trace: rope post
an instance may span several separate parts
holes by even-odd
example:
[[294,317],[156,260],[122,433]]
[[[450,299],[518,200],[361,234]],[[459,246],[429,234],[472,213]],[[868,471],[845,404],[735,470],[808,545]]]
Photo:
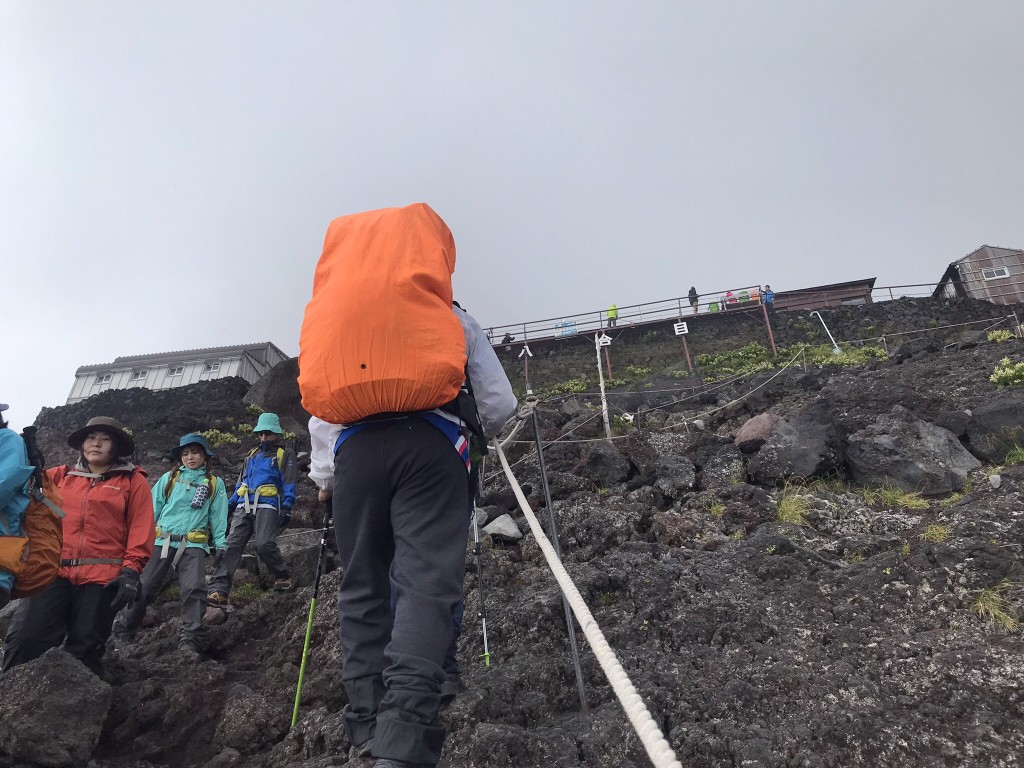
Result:
[[605,389],[605,384],[602,366],[601,355],[601,347],[610,345],[612,341],[603,331],[595,336],[595,348],[602,406],[602,412],[606,436],[610,442],[612,438],[611,433],[607,399]]
[[526,390],[526,396],[532,395],[532,391],[529,378],[529,373],[528,360],[532,357],[532,353],[529,348],[528,344],[524,338],[524,344],[519,356],[523,358],[524,362],[524,374]]
[[686,333],[681,335],[685,355],[688,368],[690,374],[693,375],[693,367],[686,337]]
[[767,309],[766,303],[762,301],[761,306],[769,340],[773,357],[777,356],[777,351],[772,328]]
[[1017,315],[1015,310],[1012,314],[1014,321],[1014,333],[1017,338],[1021,338],[1021,329]]
[[890,354],[885,335],[881,335],[881,340],[887,356]]
[[[541,482],[549,517],[549,534],[557,557],[561,561],[561,554],[560,541],[555,513],[549,487],[540,434],[539,420],[535,409],[533,409],[532,416]],[[582,711],[586,712],[589,708],[587,703],[578,647],[575,632],[575,624],[571,608],[567,598],[563,592],[562,599],[571,653]]]
[[609,351],[606,346],[604,350],[605,361],[607,372],[608,379],[610,380],[613,378]]

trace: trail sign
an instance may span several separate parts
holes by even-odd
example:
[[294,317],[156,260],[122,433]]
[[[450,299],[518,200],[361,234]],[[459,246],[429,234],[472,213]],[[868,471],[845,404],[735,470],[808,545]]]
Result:
[[688,333],[688,326],[686,322],[681,321],[674,324],[673,328],[674,328],[675,335],[684,335]]
[[597,345],[602,347],[605,346],[610,346],[612,343],[612,338],[608,336],[603,331],[596,339]]

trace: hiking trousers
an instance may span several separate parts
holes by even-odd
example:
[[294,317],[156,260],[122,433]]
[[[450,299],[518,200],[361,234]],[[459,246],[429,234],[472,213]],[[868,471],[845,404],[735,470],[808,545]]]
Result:
[[14,613],[5,639],[3,671],[39,657],[50,648],[58,647],[63,643],[64,650],[81,661],[97,675],[102,671],[102,658],[116,613],[110,604],[117,590],[100,584],[75,585],[66,579],[58,577],[51,585],[41,592],[20,602]]
[[[344,658],[343,679],[349,702],[343,714],[351,742],[358,745],[373,736],[373,756],[432,766],[439,760],[445,732],[438,719],[440,689],[446,678],[442,666],[453,635],[452,611],[462,597],[469,496],[466,466],[446,435],[421,417],[412,416],[398,420],[371,424],[344,441],[336,454],[333,511],[338,549],[344,573],[339,592],[339,629]],[[390,593],[395,592],[395,609],[392,617]]]
[[254,534],[256,552],[275,579],[289,579],[289,572],[276,541],[279,531],[279,514],[276,509],[263,507],[258,508],[254,514],[246,513],[245,508],[239,505],[234,512],[228,537],[226,551],[220,565],[211,577],[209,584],[209,592],[218,592],[227,596],[231,588],[234,574],[240,564],[245,547]]
[[[200,648],[206,648],[206,633],[202,619],[207,605],[207,589],[205,577],[206,551],[200,547],[188,547],[182,554],[175,569],[178,575],[181,600],[181,614],[179,636],[180,641],[192,641]],[[178,552],[177,548],[169,548],[167,558],[160,557],[161,548],[157,547],[141,575],[141,595],[133,604],[122,612],[114,625],[113,631],[115,635],[133,636],[141,624],[147,608],[161,591]]]

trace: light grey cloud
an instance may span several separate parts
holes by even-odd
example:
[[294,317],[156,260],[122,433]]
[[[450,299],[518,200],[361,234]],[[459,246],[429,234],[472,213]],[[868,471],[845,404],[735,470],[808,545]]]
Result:
[[66,398],[76,366],[122,355],[270,339],[292,355],[326,225],[336,215],[425,199],[450,223],[459,248],[455,292],[486,326],[682,296],[692,283],[704,292],[768,282],[779,289],[876,276],[880,285],[936,282],[947,263],[983,244],[1024,246],[1021,188],[1024,48],[1019,43],[1024,7],[1016,2],[961,3],[522,3],[511,6],[460,3],[72,4],[44,1],[0,5],[0,247],[6,267],[5,354],[0,393],[18,427]]

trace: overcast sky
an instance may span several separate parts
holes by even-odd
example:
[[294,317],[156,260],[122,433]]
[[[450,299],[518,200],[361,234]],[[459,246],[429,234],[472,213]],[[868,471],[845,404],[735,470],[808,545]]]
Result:
[[1024,247],[1024,2],[1002,2],[592,2],[66,2],[5,0],[0,6],[0,249],[4,265],[2,401],[10,403],[12,427],[30,423],[41,407],[64,404],[78,366],[126,355],[269,340],[296,355],[298,332],[327,223],[337,215],[426,200],[449,223],[457,242],[456,294],[485,327],[681,296],[694,284],[701,293],[766,282],[781,290],[873,276],[883,285],[937,282],[947,264],[983,244]]

